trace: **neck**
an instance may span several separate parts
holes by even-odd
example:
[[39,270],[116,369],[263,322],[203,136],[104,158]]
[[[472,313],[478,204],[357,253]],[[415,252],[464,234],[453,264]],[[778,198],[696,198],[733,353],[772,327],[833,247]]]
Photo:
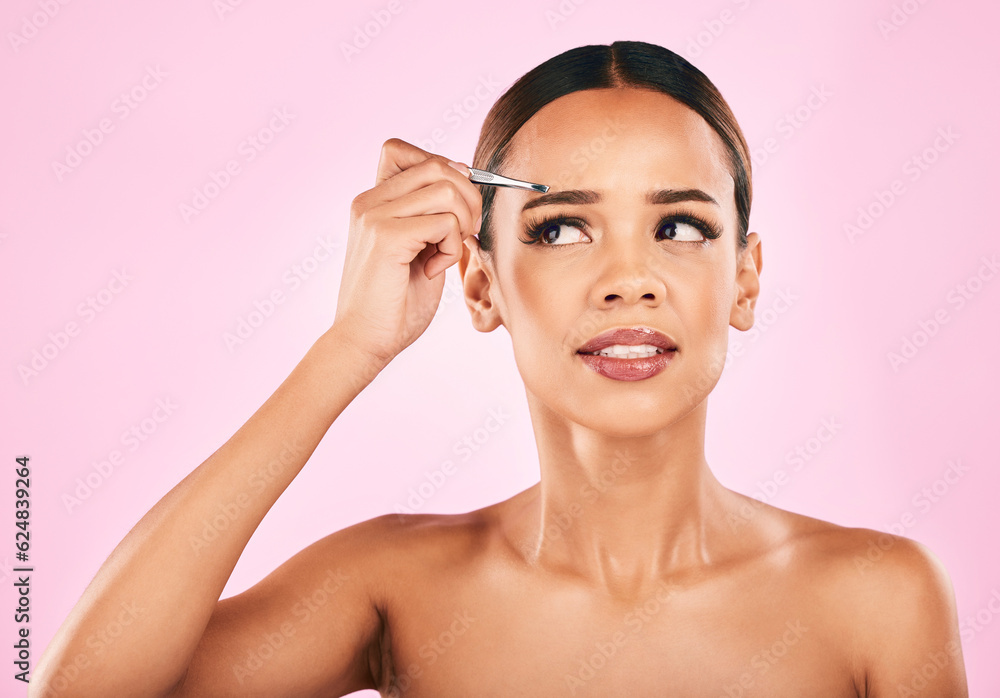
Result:
[[734,493],[722,486],[713,475],[704,456],[705,401],[666,429],[642,437],[609,435],[569,422],[538,404],[532,404],[532,421],[539,450],[541,482],[526,492],[518,506],[518,540],[527,560],[540,567],[581,578],[616,595],[633,595],[683,571],[701,568],[723,555],[732,539],[724,520],[735,505]]

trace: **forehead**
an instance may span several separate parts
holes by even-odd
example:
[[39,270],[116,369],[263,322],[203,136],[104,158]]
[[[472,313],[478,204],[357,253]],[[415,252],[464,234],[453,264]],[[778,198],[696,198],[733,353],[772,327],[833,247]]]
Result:
[[[642,198],[649,189],[672,188],[700,188],[725,206],[734,201],[734,185],[729,167],[728,153],[722,139],[698,113],[668,95],[652,89],[611,88],[579,91],[557,98],[535,113],[514,136],[504,173],[516,178],[549,185],[550,191],[581,188],[605,191],[609,197]],[[508,189],[500,198],[526,200],[531,194]]]

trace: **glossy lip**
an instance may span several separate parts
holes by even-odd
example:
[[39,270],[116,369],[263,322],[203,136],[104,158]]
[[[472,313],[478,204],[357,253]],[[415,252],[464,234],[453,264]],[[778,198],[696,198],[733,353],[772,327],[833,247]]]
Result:
[[616,344],[636,346],[646,344],[658,347],[666,351],[677,350],[677,344],[668,336],[654,329],[642,326],[618,328],[607,331],[591,339],[579,349],[577,353],[590,354]]
[[676,351],[665,351],[645,358],[616,358],[584,353],[578,354],[582,362],[595,372],[607,378],[619,381],[641,381],[657,375],[666,369],[675,357]]

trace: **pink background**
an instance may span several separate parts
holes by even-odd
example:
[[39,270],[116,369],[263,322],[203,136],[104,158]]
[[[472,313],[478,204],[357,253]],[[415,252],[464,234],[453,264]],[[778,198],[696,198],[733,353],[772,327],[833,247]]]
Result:
[[[502,90],[541,61],[575,46],[630,38],[658,43],[683,54],[718,84],[756,152],[751,227],[763,237],[765,262],[755,331],[730,335],[734,355],[710,401],[707,452],[722,483],[785,508],[845,525],[900,532],[928,545],[946,565],[955,586],[971,695],[999,694],[998,653],[1000,580],[997,450],[999,281],[982,260],[1000,261],[995,221],[986,208],[996,182],[999,54],[990,47],[1000,15],[994,3],[725,1],[701,3],[571,2],[243,2],[221,15],[210,0],[155,4],[8,0],[0,13],[3,119],[0,191],[0,277],[4,286],[1,457],[7,461],[7,517],[13,519],[14,457],[31,455],[32,665],[113,547],[159,498],[231,436],[276,388],[334,317],[351,198],[372,186],[381,143],[394,136],[469,164],[483,118]],[[538,480],[537,461],[523,390],[506,333],[475,333],[459,294],[458,268],[451,267],[445,299],[429,329],[348,408],[252,538],[224,594],[246,589],[295,552],[327,533],[403,506],[428,473],[451,459],[457,472],[417,510],[460,513],[508,497]],[[242,345],[229,349],[223,339],[277,288],[285,298]],[[232,159],[241,169],[204,210],[185,222],[180,210]],[[35,376],[19,373],[71,321],[80,329]],[[277,108],[288,122],[251,161],[243,142],[266,126]],[[15,604],[13,532],[1,550],[3,608]],[[25,695],[11,676],[13,620],[5,612],[2,695]],[[53,166],[103,123],[106,132],[73,169],[58,175]],[[858,223],[859,209],[872,208],[871,226],[851,240],[844,224]],[[73,508],[65,502],[89,476],[98,486]],[[905,337],[921,346],[894,369],[887,354],[902,351]],[[511,415],[495,434],[482,429],[492,409]],[[96,465],[116,449],[125,457],[105,478]],[[785,460],[798,446],[812,453],[797,472]],[[159,400],[177,405],[165,422],[150,421]],[[818,441],[824,419],[840,424],[831,440]],[[147,427],[143,442],[120,440],[132,426]],[[342,48],[362,36],[368,42],[347,59]],[[943,480],[950,460],[961,462],[961,477]],[[476,445],[469,458],[453,450],[466,437]],[[310,270],[296,288],[287,281],[296,269]],[[896,179],[892,203],[878,207]],[[920,330],[944,317],[930,337]],[[92,296],[101,312],[85,311]]]

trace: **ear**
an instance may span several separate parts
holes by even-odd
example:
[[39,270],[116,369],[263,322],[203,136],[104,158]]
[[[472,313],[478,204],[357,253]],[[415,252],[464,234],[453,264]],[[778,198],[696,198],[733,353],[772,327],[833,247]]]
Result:
[[754,325],[754,308],[760,291],[759,276],[762,270],[762,250],[760,237],[755,231],[747,235],[747,246],[742,252],[737,261],[736,280],[736,293],[731,311],[730,324],[741,331],[749,330]]
[[463,284],[465,301],[471,316],[473,325],[479,332],[490,332],[503,323],[493,297],[495,287],[492,282],[494,271],[491,264],[485,260],[485,256],[480,247],[478,237],[470,236],[464,240],[462,257],[459,262],[459,271]]

